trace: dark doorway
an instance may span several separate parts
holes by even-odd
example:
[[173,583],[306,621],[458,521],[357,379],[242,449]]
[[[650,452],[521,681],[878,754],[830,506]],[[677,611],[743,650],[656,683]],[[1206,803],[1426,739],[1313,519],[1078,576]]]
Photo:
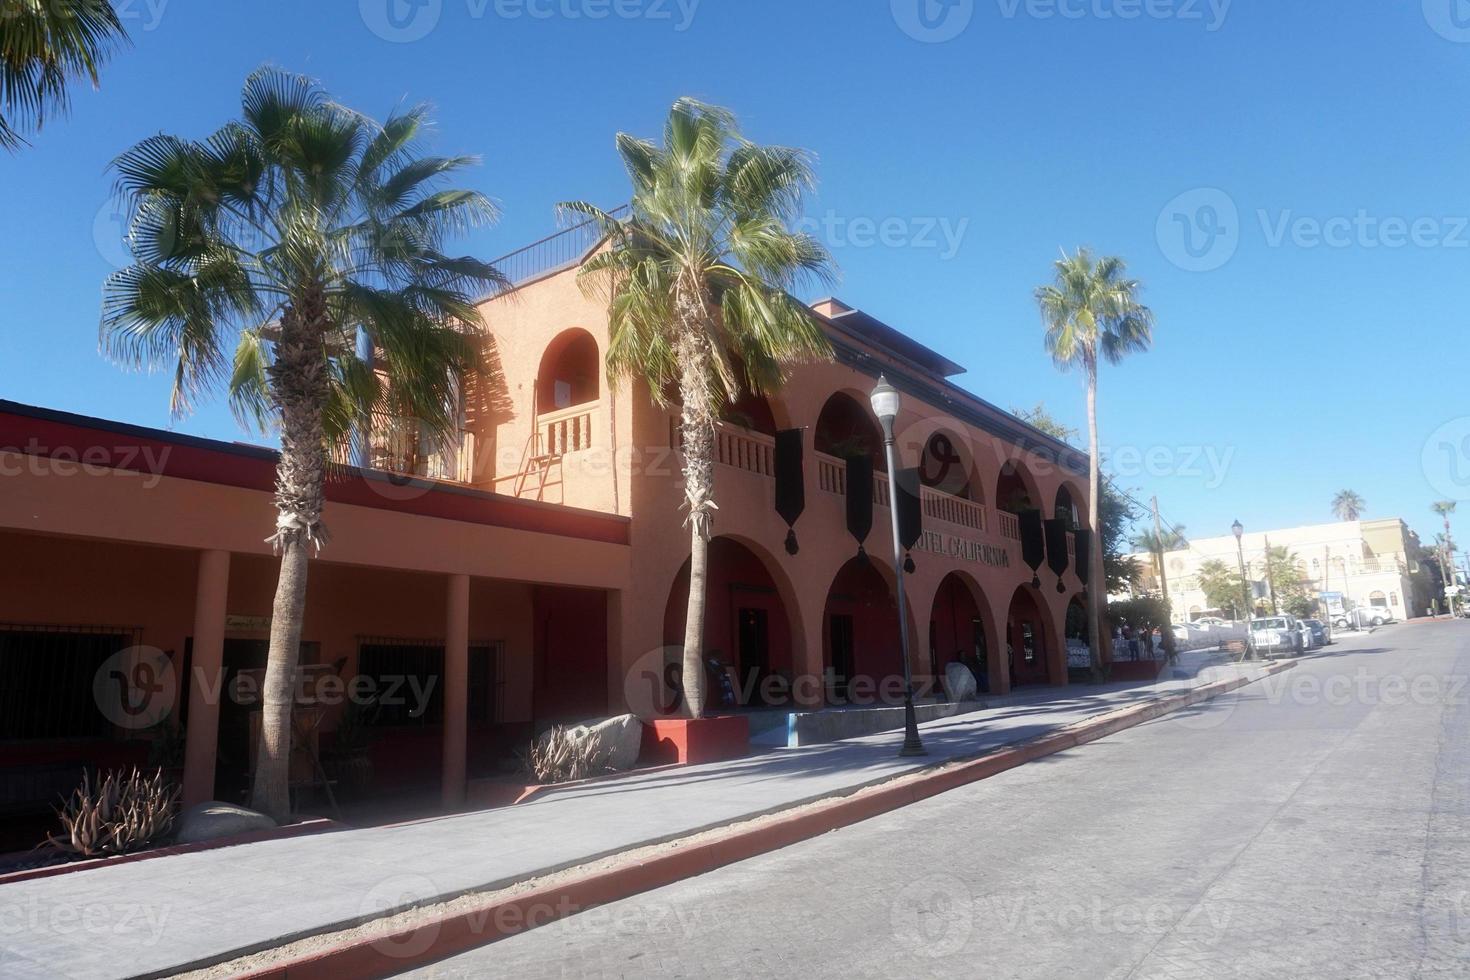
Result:
[[738,652],[742,684],[747,685],[754,698],[764,703],[763,682],[770,672],[768,617],[765,609],[741,608],[738,613]]
[[830,661],[833,674],[830,698],[837,703],[846,703],[849,699],[849,688],[854,672],[855,649],[854,644],[854,616],[834,613],[829,619],[829,640],[831,656]]
[[[260,692],[250,687],[237,688],[237,680],[243,671],[262,670],[267,666],[269,639],[225,638],[223,646],[222,664],[223,669],[217,696],[219,700],[219,720],[217,734],[214,797],[220,801],[236,802],[245,800],[250,788],[250,774],[252,718],[258,712]],[[319,644],[302,642],[297,663],[304,664],[315,663]],[[186,641],[186,662],[192,663],[192,637]]]

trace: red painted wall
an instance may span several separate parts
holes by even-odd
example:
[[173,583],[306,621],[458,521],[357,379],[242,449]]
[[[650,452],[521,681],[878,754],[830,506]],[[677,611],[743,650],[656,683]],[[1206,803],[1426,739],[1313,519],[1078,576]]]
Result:
[[576,722],[606,716],[608,702],[608,658],[606,593],[599,591],[537,585],[533,590],[534,648],[533,683],[533,722],[538,731],[550,724]]

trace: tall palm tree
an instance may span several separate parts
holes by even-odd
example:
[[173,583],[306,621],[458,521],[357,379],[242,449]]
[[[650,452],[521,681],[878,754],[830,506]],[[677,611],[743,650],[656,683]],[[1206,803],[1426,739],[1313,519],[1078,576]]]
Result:
[[[226,382],[233,410],[243,422],[280,428],[275,531],[268,537],[280,559],[264,691],[264,711],[252,805],[278,818],[288,813],[287,773],[292,682],[301,634],[309,558],[328,539],[322,516],[328,453],[352,442],[357,423],[375,413],[415,419],[427,434],[443,437],[458,428],[458,387],[477,362],[471,331],[482,324],[473,297],[505,282],[493,267],[473,258],[448,256],[441,250],[449,235],[494,219],[493,204],[475,191],[439,189],[442,179],[473,162],[470,158],[419,156],[416,145],[428,118],[424,106],[394,115],[381,125],[331,101],[315,81],[266,67],[249,76],[242,92],[242,116],[200,142],[167,135],[151,136],[116,158],[118,185],[130,208],[129,245],[136,261],[107,278],[100,330],[104,352],[125,365],[170,367],[173,373],[172,411],[182,415],[207,388]],[[370,342],[372,362],[358,357],[355,340],[360,331]]]
[[1443,519],[1444,530],[1442,535],[1438,535],[1441,567],[1441,571],[1444,583],[1447,587],[1455,584],[1453,573],[1454,567],[1453,545],[1451,536],[1450,515],[1456,511],[1456,501],[1442,500],[1432,504],[1431,509]]
[[562,204],[563,213],[591,219],[608,238],[608,247],[588,261],[579,275],[584,290],[608,300],[611,335],[606,366],[610,379],[643,382],[660,405],[674,389],[680,401],[684,482],[691,540],[690,581],[682,670],[684,698],[690,717],[701,718],[704,706],[703,650],[708,549],[713,511],[713,434],[719,411],[746,389],[757,394],[778,389],[791,362],[830,356],[830,344],[814,316],[788,292],[803,281],[831,279],[830,254],[813,236],[790,231],[814,178],[809,154],[794,148],[755,145],[742,137],[733,114],[685,97],[672,105],[660,144],[620,133],[615,143],[634,188],[628,216],[621,220],[583,201]]
[[1335,516],[1341,521],[1350,522],[1359,520],[1362,512],[1367,508],[1363,497],[1354,491],[1350,490],[1341,490],[1333,497],[1332,510]]
[[67,86],[71,79],[84,76],[97,86],[99,66],[117,45],[127,40],[127,34],[109,0],[0,0],[0,147],[13,150],[24,144],[23,131],[38,131],[49,117],[64,113],[70,104]]
[[1064,254],[1054,265],[1054,282],[1038,288],[1035,294],[1043,319],[1046,348],[1061,369],[1081,368],[1086,378],[1090,468],[1089,525],[1094,531],[1092,538],[1093,557],[1089,565],[1089,646],[1094,677],[1101,679],[1100,620],[1106,594],[1103,582],[1102,542],[1099,534],[1100,468],[1097,410],[1098,369],[1101,361],[1117,364],[1130,353],[1150,348],[1155,315],[1139,301],[1141,282],[1127,277],[1125,262],[1116,256],[1094,259],[1089,249],[1080,248],[1075,255]]

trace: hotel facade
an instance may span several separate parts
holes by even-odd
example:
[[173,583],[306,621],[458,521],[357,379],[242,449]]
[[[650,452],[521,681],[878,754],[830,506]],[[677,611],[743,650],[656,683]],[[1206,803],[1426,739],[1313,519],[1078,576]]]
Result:
[[[352,719],[371,751],[376,793],[430,789],[457,806],[470,779],[493,774],[546,725],[623,713],[667,711],[669,665],[678,664],[688,582],[677,415],[637,387],[606,382],[607,310],[578,288],[577,271],[598,243],[576,228],[506,257],[498,264],[516,286],[484,303],[483,370],[465,386],[463,428],[449,448],[428,445],[405,420],[374,419],[369,457],[331,477],[325,521],[332,538],[311,567],[301,660],[356,683],[371,707]],[[810,306],[835,349],[831,362],[797,365],[783,391],[740,399],[719,425],[705,653],[733,680],[735,706],[712,694],[711,712],[763,706],[813,709],[863,698],[852,679],[901,676],[889,511],[894,495],[868,396],[881,373],[903,394],[896,429],[905,505],[923,516],[905,585],[913,675],[930,684],[956,659],[970,664],[990,692],[1067,681],[1067,624],[1084,621],[1074,533],[1056,534],[1049,558],[1036,570],[1035,516],[1080,529],[1087,515],[1086,457],[951,382],[964,369],[864,312],[830,298]],[[141,763],[179,739],[185,801],[240,798],[249,765],[251,712],[236,692],[264,663],[277,565],[265,541],[273,525],[273,451],[0,402],[0,628],[0,808],[22,813],[74,786],[81,766]],[[303,736],[330,744],[352,699],[309,715]]]

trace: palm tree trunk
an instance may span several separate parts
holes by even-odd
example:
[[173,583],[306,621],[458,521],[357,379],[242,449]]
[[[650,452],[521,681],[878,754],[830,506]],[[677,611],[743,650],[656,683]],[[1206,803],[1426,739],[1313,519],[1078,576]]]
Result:
[[1088,579],[1089,653],[1094,683],[1103,681],[1103,667],[1101,657],[1102,607],[1105,602],[1102,533],[1099,519],[1101,483],[1096,403],[1097,397],[1097,374],[1095,362],[1088,365],[1087,409],[1089,434],[1089,526],[1092,530],[1091,541],[1092,554]]
[[281,418],[281,447],[276,483],[277,529],[269,540],[281,558],[263,692],[262,717],[252,792],[252,807],[280,821],[290,816],[289,776],[293,695],[304,616],[309,554],[326,540],[321,518],[326,459],[322,415],[329,386],[324,344],[328,317],[322,287],[312,284],[282,313],[280,337],[269,372],[272,394]]
[[711,510],[716,509],[713,499],[713,440],[714,414],[709,391],[710,352],[704,331],[696,328],[684,330],[676,352],[681,371],[683,473],[691,538],[690,581],[683,652],[682,683],[685,704],[690,718],[703,718],[705,701],[704,642],[707,581],[708,542],[711,536]]

